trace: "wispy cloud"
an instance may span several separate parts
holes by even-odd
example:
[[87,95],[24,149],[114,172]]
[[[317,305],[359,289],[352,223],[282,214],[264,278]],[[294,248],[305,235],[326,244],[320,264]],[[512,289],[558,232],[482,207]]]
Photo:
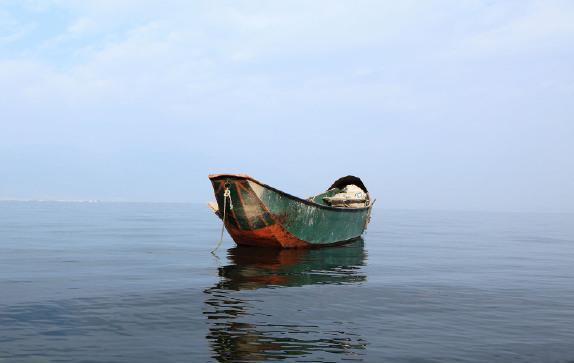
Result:
[[[533,169],[520,169],[520,154],[536,160],[538,147],[554,150],[543,169],[557,178],[539,183],[555,187],[568,176],[563,170],[573,162],[558,154],[573,151],[566,143],[566,135],[574,133],[572,122],[574,86],[574,4],[569,1],[384,1],[294,1],[284,2],[250,1],[216,2],[208,1],[64,0],[26,1],[0,0],[0,105],[3,110],[0,144],[18,151],[31,145],[64,146],[95,153],[107,150],[120,154],[126,149],[149,150],[176,150],[194,155],[208,150],[214,164],[251,166],[253,170],[268,170],[266,164],[256,158],[265,148],[287,166],[314,156],[324,161],[310,173],[337,173],[337,160],[400,189],[409,184],[404,180],[425,180],[427,194],[438,188],[441,196],[455,205],[457,198],[467,198],[478,185],[470,180],[483,180],[489,172],[505,174],[504,185],[513,184],[509,169],[523,180],[540,178]],[[332,151],[344,133],[353,136],[349,149],[367,156],[362,160]],[[245,155],[253,156],[251,164],[215,145],[241,143]],[[458,177],[467,182],[456,197],[449,196],[448,186]],[[549,205],[557,205],[557,196],[546,196]],[[293,143],[304,143],[308,146],[292,150]],[[562,194],[572,195],[573,190],[561,187]],[[480,195],[472,202],[481,205]],[[401,182],[394,184],[393,172]],[[497,157],[506,161],[498,166]]]

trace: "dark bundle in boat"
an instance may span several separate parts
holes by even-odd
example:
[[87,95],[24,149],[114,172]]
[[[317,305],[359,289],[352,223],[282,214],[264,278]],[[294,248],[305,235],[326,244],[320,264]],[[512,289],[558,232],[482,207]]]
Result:
[[209,205],[223,221],[226,229],[238,245],[246,245],[285,248],[307,248],[324,246],[349,242],[361,236],[369,222],[372,205],[367,189],[359,178],[352,176],[347,176],[339,179],[325,192],[308,199],[301,199],[264,184],[246,175],[240,174],[215,174],[208,176],[212,183],[217,202],[213,202]]

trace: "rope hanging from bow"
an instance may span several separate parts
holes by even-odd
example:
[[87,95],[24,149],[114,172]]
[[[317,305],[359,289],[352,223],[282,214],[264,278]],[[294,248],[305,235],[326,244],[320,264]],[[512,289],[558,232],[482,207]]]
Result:
[[225,225],[226,217],[227,203],[227,199],[229,199],[229,202],[230,210],[233,210],[233,204],[231,199],[231,195],[230,191],[228,187],[229,184],[226,183],[223,198],[223,206],[222,225],[221,230],[220,239],[216,246],[211,252],[212,254],[216,254],[215,253],[220,246],[223,240]]

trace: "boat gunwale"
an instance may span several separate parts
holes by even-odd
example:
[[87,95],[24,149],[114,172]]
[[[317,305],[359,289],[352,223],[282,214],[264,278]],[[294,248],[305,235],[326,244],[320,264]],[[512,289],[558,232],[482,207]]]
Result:
[[[365,207],[355,208],[334,207],[320,204],[295,196],[285,192],[261,182],[245,174],[209,174],[208,177],[210,180],[214,180],[229,177],[236,179],[240,179],[249,180],[258,184],[263,187],[267,188],[275,192],[285,196],[289,198],[303,203],[309,205],[320,208],[338,212],[352,212],[354,213],[367,211],[372,207],[372,203]],[[370,197],[369,200],[370,203]]]

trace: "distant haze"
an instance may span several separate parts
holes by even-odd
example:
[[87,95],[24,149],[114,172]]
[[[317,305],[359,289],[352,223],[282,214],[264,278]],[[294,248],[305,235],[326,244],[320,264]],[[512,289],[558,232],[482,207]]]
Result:
[[240,171],[295,195],[307,196],[327,188],[335,178],[352,173],[362,178],[380,207],[509,211],[574,211],[574,1],[215,1],[0,0],[0,199],[57,199],[202,202],[213,199],[207,173]]

